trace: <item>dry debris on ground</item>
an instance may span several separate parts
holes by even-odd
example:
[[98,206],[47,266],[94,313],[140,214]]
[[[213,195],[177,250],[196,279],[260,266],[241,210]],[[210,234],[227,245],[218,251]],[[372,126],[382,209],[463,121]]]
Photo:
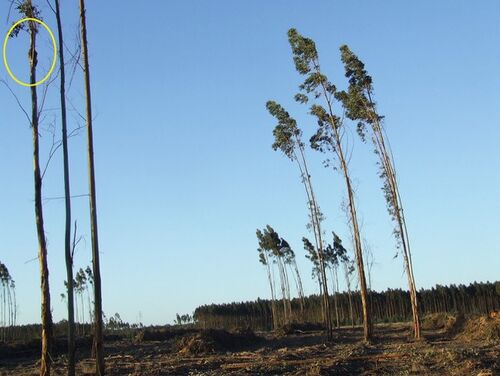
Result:
[[[362,344],[362,328],[343,327],[335,331],[333,341],[326,344],[322,332],[287,327],[282,333],[267,333],[255,334],[249,329],[232,333],[222,330],[198,330],[145,332],[134,340],[121,340],[107,343],[106,367],[108,375],[184,375],[188,376],[231,375],[418,375],[462,375],[485,376],[500,375],[500,316],[466,319],[459,316],[443,315],[439,317],[427,317],[424,321],[424,341],[413,341],[409,335],[409,325],[404,323],[376,325],[376,339],[370,344]],[[36,354],[31,357],[11,358],[0,357],[0,375],[38,375],[38,364],[34,358]],[[78,375],[93,375],[93,361],[85,357],[78,362]],[[53,375],[65,375],[65,356],[55,359]]]

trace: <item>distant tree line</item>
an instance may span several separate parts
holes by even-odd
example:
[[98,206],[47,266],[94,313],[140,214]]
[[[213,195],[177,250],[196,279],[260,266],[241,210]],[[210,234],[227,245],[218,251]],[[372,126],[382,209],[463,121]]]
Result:
[[[0,326],[1,330],[6,329],[8,334],[7,341],[3,341],[0,337],[0,343],[12,341],[28,341],[41,339],[41,324],[26,324],[24,325],[13,325],[5,328]],[[143,322],[130,323],[123,320],[118,312],[108,317],[103,312],[103,322],[106,335],[112,335],[126,331],[128,333],[132,330],[144,328]],[[92,335],[92,322],[78,322],[77,329],[75,332],[75,340],[87,337]],[[64,319],[56,323],[53,323],[53,338],[64,337],[68,335],[68,321]]]
[[15,289],[15,283],[6,265],[0,262],[0,325],[1,329],[0,334],[0,340],[5,341],[12,337],[12,329],[16,322],[17,314],[17,307]]
[[[422,289],[416,293],[419,300],[419,314],[424,315],[440,312],[472,314],[486,314],[494,310],[500,309],[500,281],[495,283],[472,283],[467,286],[462,284],[445,286],[437,285],[430,289]],[[193,318],[198,326],[204,328],[228,328],[249,327],[254,330],[271,330],[273,327],[272,300],[258,299],[255,301],[205,305],[199,307],[194,311]],[[413,319],[413,314],[409,292],[401,289],[388,289],[382,292],[369,291],[369,302],[374,322],[390,322],[409,321]],[[322,295],[311,295],[304,298],[304,315],[308,322],[323,323],[322,310]],[[340,325],[352,325],[350,311],[349,292],[342,292],[337,295],[337,304],[339,315]],[[363,313],[360,292],[351,292],[354,324],[363,324]],[[293,312],[300,312],[301,300],[297,298],[290,300]],[[301,321],[298,314],[293,321]],[[330,304],[334,306],[333,297]],[[279,305],[274,309],[280,309]]]

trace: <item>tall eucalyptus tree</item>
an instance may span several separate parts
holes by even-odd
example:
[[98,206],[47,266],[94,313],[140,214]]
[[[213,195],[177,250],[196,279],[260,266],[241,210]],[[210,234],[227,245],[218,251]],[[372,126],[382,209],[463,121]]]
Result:
[[[51,369],[51,361],[50,350],[52,339],[52,317],[50,303],[49,274],[47,255],[47,244],[45,236],[42,196],[42,174],[40,166],[40,155],[39,136],[40,114],[37,89],[37,68],[38,64],[37,41],[37,36],[39,29],[38,23],[32,20],[25,22],[13,30],[11,37],[15,37],[23,29],[29,33],[29,49],[28,53],[29,67],[29,77],[31,100],[31,113],[30,122],[32,132],[33,154],[34,194],[35,220],[38,243],[38,257],[40,269],[41,289],[41,320],[42,321],[40,375],[45,376],[50,375]],[[19,1],[17,8],[19,12],[23,17],[36,19],[40,19],[40,12],[31,0]]]
[[373,329],[369,309],[361,239],[357,215],[354,191],[350,175],[348,163],[345,153],[345,141],[343,137],[345,130],[343,118],[335,114],[335,105],[337,89],[328,79],[321,69],[319,57],[314,41],[299,34],[293,27],[288,32],[289,42],[291,46],[296,70],[302,75],[306,76],[305,81],[299,86],[300,92],[294,97],[298,102],[303,103],[313,102],[310,108],[310,113],[316,118],[318,125],[316,133],[310,140],[312,148],[321,152],[330,152],[336,157],[338,166],[341,171],[345,181],[348,201],[349,222],[353,238],[357,266],[359,277],[364,326],[364,338],[366,342],[371,339]]
[[259,242],[259,248],[268,253],[273,258],[273,262],[277,265],[280,281],[280,285],[282,293],[283,311],[283,315],[284,323],[289,322],[292,314],[291,310],[289,282],[288,281],[288,276],[281,249],[281,241],[278,234],[271,226],[267,225],[263,230],[257,230],[256,234]]
[[60,93],[61,113],[62,135],[63,166],[64,178],[65,216],[65,259],[67,279],[67,299],[68,321],[67,329],[68,337],[68,361],[67,376],[75,376],[75,335],[74,298],[73,275],[73,262],[71,242],[71,194],[70,185],[69,160],[67,122],[66,95],[64,45],[60,6],[59,0],[55,0],[55,12],[57,24],[58,43],[60,78]]
[[90,212],[91,232],[92,254],[94,297],[94,323],[93,350],[96,360],[96,375],[101,376],[105,374],[104,352],[103,345],[102,297],[98,234],[96,196],[95,173],[93,138],[91,91],[87,31],[85,1],[79,0],[80,10],[80,23],[81,33],[82,57],[84,73],[86,108],[87,140],[88,151],[87,149],[89,184],[89,196]]
[[416,287],[413,270],[409,239],[401,197],[398,186],[393,158],[386,140],[386,136],[382,122],[383,116],[378,114],[373,96],[372,78],[368,75],[363,62],[344,44],[340,47],[341,59],[344,64],[346,76],[349,80],[349,86],[347,91],[337,93],[337,97],[343,102],[347,117],[358,122],[358,133],[364,142],[367,128],[369,128],[375,154],[379,157],[379,175],[383,182],[383,190],[389,214],[395,225],[393,232],[397,242],[397,247],[402,250],[405,271],[407,276],[413,317],[413,330],[415,338],[420,338],[421,334]]

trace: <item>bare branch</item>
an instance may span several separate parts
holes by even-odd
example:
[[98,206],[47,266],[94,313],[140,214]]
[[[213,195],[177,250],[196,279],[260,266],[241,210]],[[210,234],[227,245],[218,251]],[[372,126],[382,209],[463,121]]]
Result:
[[83,239],[83,236],[76,237],[77,235],[77,222],[75,219],[74,226],[74,232],[72,245],[71,256],[71,260],[73,260],[76,247]]
[[[42,200],[46,201],[61,200],[65,199],[65,196],[57,196],[55,197],[47,197]],[[76,198],[87,197],[90,195],[88,194],[81,194],[77,195],[73,195],[69,197],[71,198]]]
[[51,126],[48,127],[46,131],[52,135],[52,139],[51,146],[49,152],[48,158],[44,167],[43,171],[41,175],[41,176],[42,181],[47,170],[51,160],[57,151],[62,145],[62,141],[60,140],[56,141],[55,136],[55,128],[54,123],[51,123]]
[[4,84],[10,92],[16,101],[19,107],[25,115],[30,125],[30,127],[32,126],[32,122],[30,117],[27,112],[22,105],[19,99],[15,93],[13,91],[5,80],[1,79],[0,82]]
[[24,264],[28,264],[28,263],[38,260],[38,256],[34,258],[26,261],[25,260]]

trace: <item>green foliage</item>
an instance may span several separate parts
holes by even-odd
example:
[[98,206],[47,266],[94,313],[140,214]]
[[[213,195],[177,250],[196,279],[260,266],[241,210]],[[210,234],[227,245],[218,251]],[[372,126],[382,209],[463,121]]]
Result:
[[[296,69],[300,74],[306,76],[302,84],[299,85],[300,93],[295,95],[295,100],[300,103],[307,104],[310,100],[309,96],[312,95],[313,99],[317,99],[323,96],[328,99],[328,109],[317,103],[313,103],[310,107],[310,114],[316,118],[318,126],[316,132],[310,139],[310,146],[315,150],[322,152],[335,152],[338,146],[336,138],[334,133],[341,127],[342,123],[341,118],[333,114],[329,101],[338,93],[336,88],[321,71],[319,63],[319,56],[314,43],[311,39],[304,37],[295,29],[288,30],[288,37],[291,48]],[[330,164],[330,160],[326,160],[326,165]]]
[[347,254],[347,250],[343,247],[341,238],[333,232],[333,239],[334,237],[333,245],[328,244],[324,251],[326,263],[331,267],[336,268],[340,262],[349,262],[349,258]]
[[1,262],[0,263],[0,283],[4,286],[9,286],[11,285],[13,281],[8,269],[6,266],[6,265]]
[[278,123],[274,128],[273,133],[275,140],[272,146],[273,150],[281,150],[286,156],[292,160],[295,160],[295,147],[302,147],[302,144],[300,140],[301,132],[297,125],[296,120],[292,118],[286,110],[279,104],[273,101],[267,101],[266,107],[271,115],[277,119]]
[[336,98],[342,102],[346,112],[346,116],[352,120],[358,120],[358,132],[364,140],[365,124],[371,124],[382,119],[375,111],[374,104],[371,99],[372,87],[372,78],[369,76],[364,68],[364,64],[359,59],[349,48],[346,44],[340,47],[341,59],[344,65],[345,75],[348,79],[349,85],[348,90],[337,93]]
[[[314,246],[308,238],[304,237],[302,238],[304,249],[306,250],[306,254],[305,257],[309,259],[312,262],[313,266],[312,271],[312,275],[313,279],[317,277],[318,277],[318,280],[321,280],[320,275],[321,270],[320,267],[320,262],[318,252],[316,252],[316,250]],[[322,251],[325,252],[325,250]]]
[[257,229],[256,234],[259,244],[258,253],[259,251],[259,260],[263,265],[267,265],[266,257],[265,252],[271,257],[281,257],[286,264],[292,263],[295,255],[288,242],[284,239],[279,236],[279,235],[270,225],[266,225],[266,226],[263,230]]
[[[28,18],[34,18],[42,20],[40,15],[40,11],[29,1],[25,0],[17,3],[19,4],[16,7],[21,16]],[[28,23],[24,22],[15,27],[12,31],[10,35],[11,38],[16,38],[21,30],[27,30],[26,24]],[[29,24],[31,32],[38,33],[38,24],[35,22],[30,22]]]
[[314,41],[308,38],[305,38],[298,33],[296,29],[292,28],[288,30],[288,36],[289,42],[291,46],[294,57],[294,61],[297,71],[302,74],[306,74],[311,73],[310,62],[316,60],[318,56]]

